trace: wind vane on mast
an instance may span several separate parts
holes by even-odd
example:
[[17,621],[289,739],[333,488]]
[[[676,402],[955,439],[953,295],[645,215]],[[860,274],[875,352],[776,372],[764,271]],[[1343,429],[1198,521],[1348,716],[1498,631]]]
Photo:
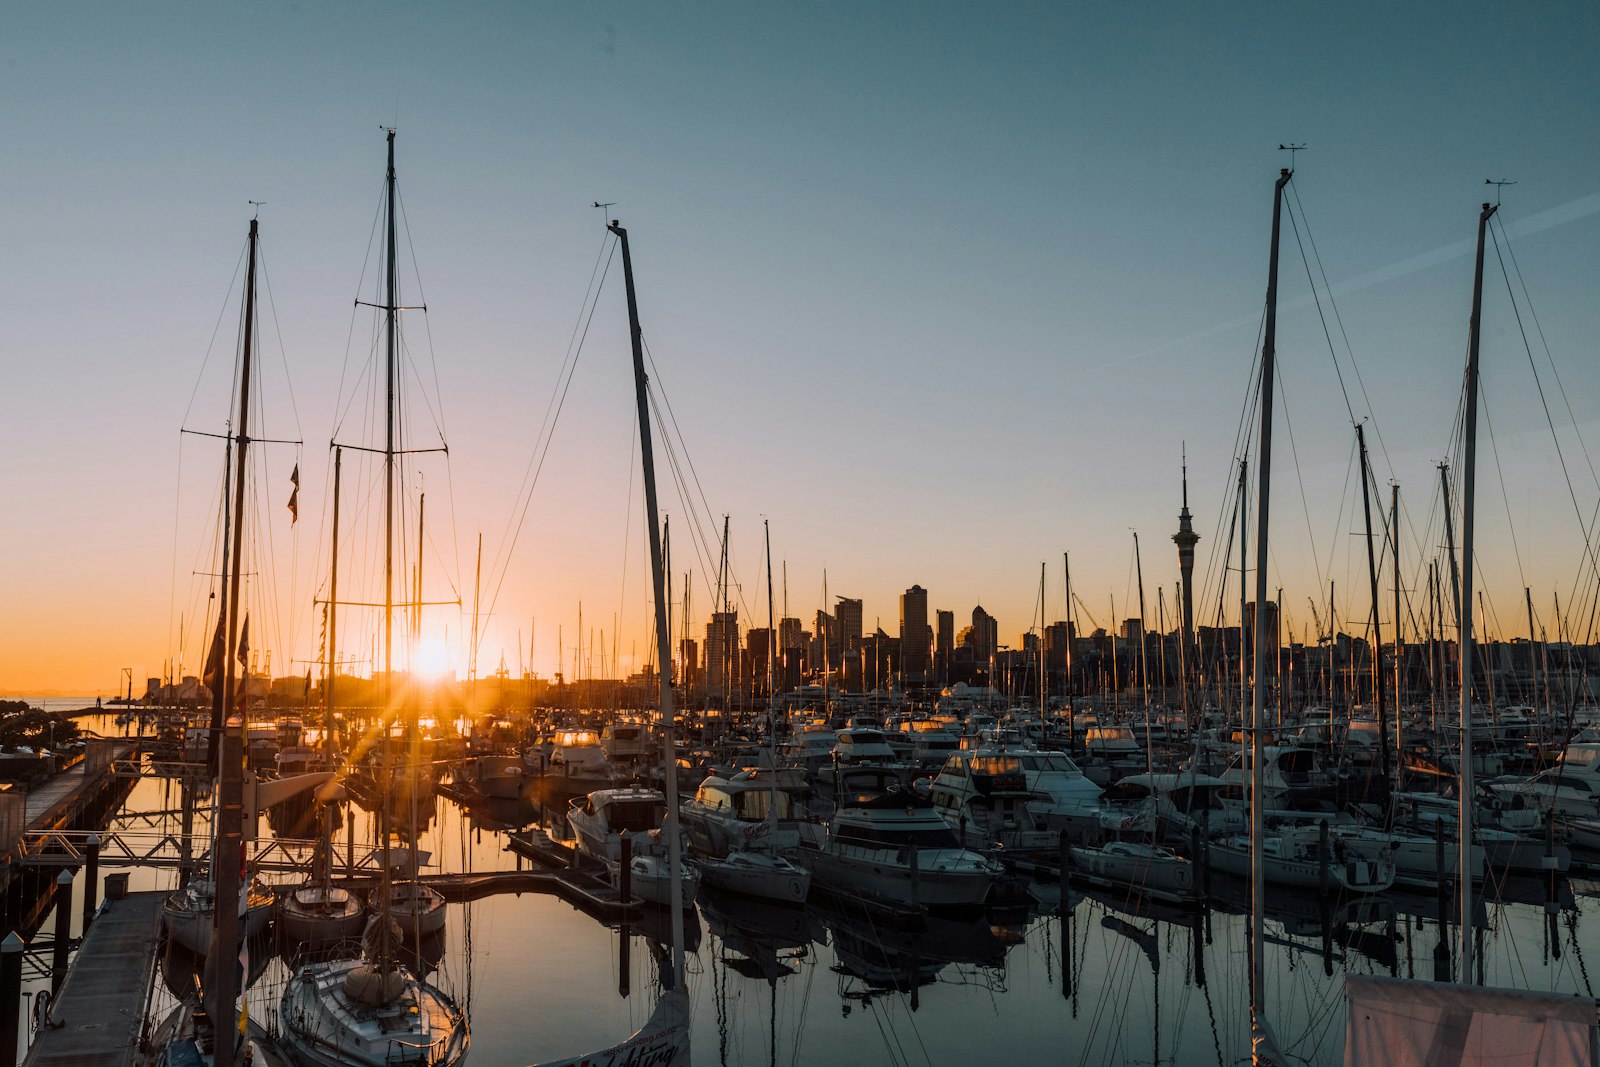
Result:
[[1496,187],[1496,207],[1500,206],[1501,196],[1504,186],[1517,184],[1517,181],[1504,179],[1495,180],[1486,178],[1484,184],[1491,185]]
[[1295,143],[1281,144],[1278,146],[1279,150],[1285,150],[1290,151],[1291,155],[1290,172],[1294,170],[1295,155],[1298,151],[1307,149],[1307,143]]

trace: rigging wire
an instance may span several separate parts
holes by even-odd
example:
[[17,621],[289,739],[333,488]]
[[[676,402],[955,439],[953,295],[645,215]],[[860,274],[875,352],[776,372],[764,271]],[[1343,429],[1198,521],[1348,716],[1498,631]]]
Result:
[[[541,473],[597,307],[600,293],[618,245],[607,232],[602,241],[568,346],[531,455],[515,499],[521,499],[520,511],[513,505],[514,525],[510,516],[491,565],[492,588],[487,615],[492,616],[510,569],[511,557],[526,520],[536,486]],[[485,632],[479,633],[480,648],[474,650],[474,656],[480,652]]]

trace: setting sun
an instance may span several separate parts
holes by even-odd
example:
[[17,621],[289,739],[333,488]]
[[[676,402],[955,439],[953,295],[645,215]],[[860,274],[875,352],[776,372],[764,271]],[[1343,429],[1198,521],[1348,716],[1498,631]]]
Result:
[[418,641],[414,661],[414,668],[417,675],[434,680],[446,678],[454,673],[454,663],[449,647],[442,638],[435,636],[425,636]]

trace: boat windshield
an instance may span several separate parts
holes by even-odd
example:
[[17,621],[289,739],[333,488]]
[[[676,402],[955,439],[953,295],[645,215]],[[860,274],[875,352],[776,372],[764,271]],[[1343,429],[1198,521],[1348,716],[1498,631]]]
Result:
[[1071,759],[1063,753],[1041,751],[1016,755],[1025,771],[1041,772],[1075,773],[1078,769]]
[[665,803],[658,799],[613,802],[606,809],[606,823],[611,832],[644,832],[654,830],[662,825],[665,815]]
[[555,742],[562,747],[585,747],[598,745],[598,736],[593,730],[570,730],[559,733]]
[[751,789],[736,794],[736,817],[742,821],[762,821],[768,817],[769,801],[778,819],[788,819],[793,817],[793,813],[790,795],[782,790],[759,790]]

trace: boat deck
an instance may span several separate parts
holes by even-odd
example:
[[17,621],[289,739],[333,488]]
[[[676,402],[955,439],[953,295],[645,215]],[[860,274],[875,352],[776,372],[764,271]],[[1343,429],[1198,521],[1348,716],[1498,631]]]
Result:
[[53,1003],[48,1024],[40,1029],[25,1058],[23,1067],[126,1067],[137,1058],[143,1012],[153,975],[162,903],[167,893],[143,892],[107,902],[88,931],[58,996]]

